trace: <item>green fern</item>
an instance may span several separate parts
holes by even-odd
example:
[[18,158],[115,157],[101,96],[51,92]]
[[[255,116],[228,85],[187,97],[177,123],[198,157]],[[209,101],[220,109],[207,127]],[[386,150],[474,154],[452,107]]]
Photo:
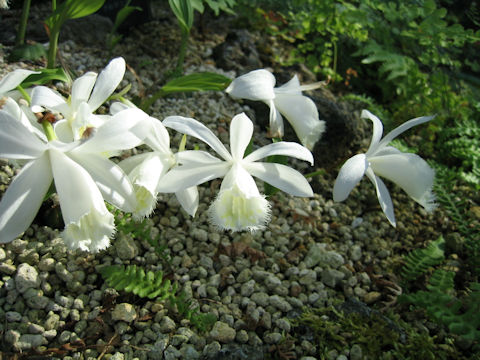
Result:
[[445,259],[444,252],[445,241],[441,235],[438,239],[432,242],[425,248],[413,250],[404,257],[405,264],[401,272],[402,276],[405,281],[413,281],[423,274],[430,268],[441,263]]
[[165,280],[163,277],[163,272],[160,270],[156,272],[149,271],[145,272],[145,270],[135,265],[129,265],[126,267],[119,265],[103,266],[99,271],[100,273],[108,285],[120,291],[130,292],[140,297],[146,297],[150,299],[159,298],[162,300],[173,297],[177,290],[177,283],[171,284],[170,280]]
[[427,287],[429,291],[418,291],[415,293],[402,295],[398,298],[399,302],[409,303],[417,307],[424,308],[428,316],[433,320],[446,326],[451,332],[469,340],[476,341],[480,341],[480,283],[470,283],[470,291],[464,298],[459,299],[454,296],[453,279],[456,273],[439,269],[433,274]]
[[454,222],[458,231],[465,240],[464,244],[466,259],[466,263],[471,270],[476,274],[480,274],[480,231],[479,226],[471,222],[468,215],[470,206],[469,197],[459,196],[458,192],[452,191],[458,181],[458,173],[457,169],[448,167],[431,161],[428,163],[435,169],[436,175],[436,179],[434,185],[434,190],[438,203],[447,211],[448,215]]
[[186,294],[183,292],[178,295],[178,296],[170,298],[170,302],[172,306],[176,306],[178,313],[182,316],[190,321],[199,331],[204,332],[210,329],[217,320],[216,316],[212,313],[202,313],[199,311],[199,307],[192,306],[192,299],[187,299]]
[[361,62],[364,64],[380,63],[381,64],[378,70],[379,75],[386,78],[387,83],[402,77],[406,77],[411,69],[416,69],[417,65],[413,59],[407,56],[396,53],[385,48],[373,40],[370,40],[363,48],[353,55],[361,55],[366,56]]
[[454,282],[455,272],[441,269],[436,269],[433,273],[429,280],[427,287],[430,291],[438,290],[445,293],[454,293]]

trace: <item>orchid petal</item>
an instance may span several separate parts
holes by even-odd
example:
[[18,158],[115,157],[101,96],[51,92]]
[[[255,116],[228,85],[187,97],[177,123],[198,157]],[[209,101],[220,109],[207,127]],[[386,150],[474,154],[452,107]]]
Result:
[[281,114],[276,107],[273,99],[267,102],[270,108],[269,117],[269,136],[271,137],[282,138],[284,134],[284,127],[283,118]]
[[72,129],[68,120],[64,119],[63,119],[54,123],[53,125],[55,133],[57,136],[57,138],[63,142],[69,142],[74,141],[74,137]]
[[197,187],[194,186],[174,193],[178,201],[182,207],[190,216],[194,217],[196,212],[198,208],[199,200],[199,195]]
[[148,158],[153,153],[149,152],[146,152],[128,157],[117,164],[126,174],[128,174],[133,171],[135,167],[140,166],[142,162]]
[[32,71],[23,69],[16,69],[3,77],[0,81],[0,96],[4,95],[4,94],[13,89],[14,89],[23,82],[26,78],[32,74],[38,74],[39,72]]
[[412,119],[402,124],[390,132],[380,141],[379,146],[380,147],[387,145],[389,143],[395,138],[402,133],[406,131],[414,126],[427,122],[433,119],[436,116],[422,116],[424,117],[420,117]]
[[103,69],[99,75],[92,93],[88,102],[92,112],[102,105],[115,90],[117,88],[124,76],[126,64],[123,58],[119,57],[110,61],[110,63]]
[[297,143],[291,142],[283,142],[272,143],[262,147],[254,151],[247,156],[242,160],[245,162],[253,162],[268,156],[277,155],[283,155],[296,158],[302,160],[308,161],[312,166],[314,161],[312,153],[308,149],[301,145]]
[[31,101],[32,109],[36,106],[40,106],[46,108],[51,111],[61,113],[66,118],[71,118],[73,115],[72,110],[63,97],[49,88],[42,86],[37,86],[32,90]]
[[115,114],[112,118],[96,129],[94,135],[73,151],[86,153],[91,152],[95,153],[116,151],[129,149],[139,145],[145,137],[148,127],[142,126],[146,123],[142,121],[148,121],[148,116],[141,110],[132,108]]
[[396,148],[391,146],[383,146],[370,155],[369,158],[377,157],[387,155],[402,154],[402,152]]
[[287,193],[295,196],[308,197],[313,196],[313,191],[307,180],[305,178],[301,173],[285,165],[274,163],[254,162],[244,164],[245,169],[252,175]]
[[131,183],[128,177],[120,167],[111,161],[96,154],[88,154],[87,156],[73,152],[67,153],[74,161],[82,166],[89,174],[102,194],[105,200],[125,212],[130,212],[134,211],[136,204],[135,194]]
[[373,124],[373,132],[371,142],[369,147],[367,151],[367,155],[374,151],[379,147],[379,143],[383,133],[383,125],[379,118],[367,110],[363,110],[361,114],[361,118],[365,118],[371,120]]
[[234,231],[250,230],[253,231],[263,228],[270,218],[270,205],[266,199],[259,192],[254,180],[251,175],[240,166],[234,166],[226,175],[224,179],[219,193],[216,199],[209,208],[210,221],[219,228]]
[[223,163],[223,161],[204,151],[198,150],[185,150],[187,151],[182,151],[175,154],[176,159],[178,163],[186,165],[203,165]]
[[244,112],[233,117],[230,126],[230,143],[231,153],[234,160],[240,160],[243,158],[245,151],[249,144],[251,140],[253,133],[253,123]]
[[333,194],[333,198],[335,202],[344,201],[348,196],[352,190],[360,181],[363,177],[368,168],[368,163],[367,158],[365,154],[357,154],[351,158],[346,161],[340,170],[334,185]]
[[299,80],[297,75],[294,75],[289,81],[281,86],[274,89],[275,94],[276,96],[280,95],[284,95],[286,94],[295,96],[296,95],[301,95],[301,89]]
[[134,216],[137,218],[141,218],[150,215],[156,205],[157,193],[156,189],[162,176],[163,176],[170,167],[170,163],[154,153],[148,153],[149,155],[136,167],[132,171],[128,173],[129,178],[133,184],[134,189],[137,202],[137,205],[134,211]]
[[21,106],[15,101],[11,97],[6,98],[3,106],[0,111],[6,112],[13,118],[20,122],[23,125],[31,132],[41,139],[46,142],[47,139],[42,129],[40,124],[38,124],[37,120],[29,108],[26,108],[26,106]]
[[366,172],[367,177],[370,179],[375,186],[378,200],[382,209],[388,220],[392,226],[396,227],[396,222],[394,214],[393,203],[390,196],[389,192],[384,183],[378,176],[376,176],[372,169],[368,168]]
[[169,171],[163,176],[157,189],[158,192],[167,193],[175,193],[190,187],[195,186],[213,179],[223,177],[231,167],[226,162],[222,162],[215,164],[190,166],[184,165],[175,167]]
[[13,118],[7,112],[0,111],[0,132],[0,157],[11,159],[31,159],[38,158],[46,149],[46,145],[36,136],[31,132],[20,122]]
[[167,127],[171,128],[181,133],[198,138],[210,146],[214,150],[224,159],[228,161],[232,159],[232,157],[228,151],[218,138],[214,134],[213,132],[204,125],[195,119],[178,116],[170,116],[163,120],[163,125]]
[[311,150],[319,139],[325,130],[325,122],[319,120],[319,116],[317,108],[314,102],[308,97],[301,95],[292,95],[288,93],[278,93],[274,101],[276,107],[280,113],[284,115],[290,123],[302,144]]
[[28,162],[14,178],[4,194],[0,203],[0,243],[6,243],[13,240],[28,228],[34,219],[43,201],[45,195],[53,179],[48,157],[45,153],[44,155],[32,161]]
[[275,96],[274,92],[275,78],[272,73],[264,69],[258,69],[260,70],[255,70],[234,79],[230,84],[225,91],[232,97],[245,99],[267,101],[273,99]]
[[[107,211],[101,192],[90,175],[89,170],[84,168],[78,163],[63,153],[55,149],[49,151],[56,189],[58,194],[63,218],[66,226],[65,233],[65,241],[69,247],[74,248],[78,246],[83,249],[91,249],[95,251],[108,246],[109,239],[112,235],[114,230],[113,223],[113,216]],[[88,159],[88,163],[91,163],[92,159]],[[77,240],[74,235],[80,236]]]
[[171,153],[170,146],[170,139],[169,134],[167,130],[160,120],[150,117],[149,120],[151,128],[148,135],[145,139],[145,143],[151,148],[156,151],[167,153]]
[[260,193],[256,184],[252,176],[244,167],[237,164],[232,167],[227,173],[224,178],[221,184],[220,191],[230,189],[234,186],[238,186],[239,190],[247,197],[252,197],[260,196]]
[[109,109],[111,115],[114,115],[119,112],[128,109],[132,107],[127,105],[121,102],[116,101],[111,104]]
[[74,81],[72,85],[71,96],[71,105],[73,109],[77,109],[80,103],[87,102],[90,96],[93,87],[97,78],[97,74],[93,72],[88,72],[83,75]]
[[86,102],[81,102],[78,106],[77,112],[75,118],[70,121],[70,126],[71,126],[75,141],[76,140],[80,140],[89,126],[90,122],[91,111],[90,108]]
[[411,153],[401,153],[389,155],[377,156],[369,158],[370,165],[375,174],[388,179],[400,186],[408,195],[427,209],[431,210],[435,207],[433,203],[434,198],[432,192],[435,174],[433,169],[428,164],[428,163],[419,156]]

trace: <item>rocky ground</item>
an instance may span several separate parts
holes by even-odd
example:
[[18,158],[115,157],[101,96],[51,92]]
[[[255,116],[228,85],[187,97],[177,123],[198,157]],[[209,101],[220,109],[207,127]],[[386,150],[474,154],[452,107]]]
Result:
[[[401,287],[397,276],[403,254],[451,231],[449,221],[441,208],[429,215],[393,184],[389,184],[399,226],[392,228],[379,208],[373,186],[366,179],[355,189],[345,203],[333,203],[331,192],[339,164],[370,142],[370,127],[358,120],[359,106],[338,102],[325,88],[309,93],[316,102],[329,130],[315,150],[315,168],[297,161],[291,164],[305,174],[322,169],[324,173],[310,179],[316,195],[306,200],[277,192],[272,198],[272,221],[265,230],[252,233],[219,232],[208,223],[206,212],[219,187],[219,180],[200,187],[201,205],[194,219],[182,211],[175,199],[167,196],[161,198],[154,216],[132,228],[130,220],[119,221],[117,234],[110,249],[95,255],[67,251],[60,237],[62,226],[57,219],[55,202],[48,202],[30,228],[20,238],[0,247],[0,349],[6,358],[120,359],[364,359],[373,358],[363,340],[348,333],[349,329],[336,330],[337,338],[318,340],[315,326],[298,322],[310,313],[341,306],[355,314],[374,313],[389,323],[396,313],[410,323],[404,327],[396,325],[396,334],[410,333],[403,341],[416,351],[411,334],[446,336],[435,324],[427,322],[396,303]],[[60,46],[62,63],[78,76],[89,70],[100,71],[112,57],[123,56],[129,66],[122,86],[132,83],[131,96],[145,96],[152,87],[164,83],[166,74],[175,66],[180,34],[168,7],[154,8],[151,21],[132,28],[110,53],[102,42],[111,24],[103,18],[83,19],[66,27]],[[267,66],[280,74],[277,78],[281,84],[297,71],[305,83],[313,76],[303,69],[282,69],[268,58],[274,39],[266,39],[253,32],[227,29],[224,21],[216,19],[205,28],[192,34],[186,58],[186,72],[211,71],[233,77],[250,70]],[[265,144],[266,106],[235,101],[222,92],[200,92],[173,96],[156,101],[149,113],[160,120],[169,115],[190,116],[202,121],[228,143],[228,124],[233,115],[244,111],[256,122],[255,145]],[[215,315],[216,320],[206,329],[199,329],[167,301],[143,298],[110,288],[99,275],[99,269],[110,264],[135,264],[154,271],[162,270],[167,277],[175,281],[201,313]],[[0,77],[15,68],[35,68],[44,64],[31,62],[7,63],[6,58],[14,33],[2,30]],[[1,160],[0,193],[5,190],[19,167]],[[31,12],[30,38],[45,41],[39,20],[46,9]],[[18,18],[19,10],[10,10],[1,14],[5,29]],[[334,312],[324,312],[317,322],[335,321]],[[160,252],[148,241],[150,236],[166,247]],[[178,146],[180,136],[172,133],[172,146]],[[94,33],[83,31],[92,26],[99,30]],[[368,341],[372,342],[383,334],[374,334]]]

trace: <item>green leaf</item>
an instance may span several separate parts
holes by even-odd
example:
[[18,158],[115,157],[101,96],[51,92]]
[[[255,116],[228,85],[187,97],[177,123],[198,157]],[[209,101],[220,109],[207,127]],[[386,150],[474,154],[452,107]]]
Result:
[[136,10],[138,11],[142,11],[144,10],[140,7],[130,6],[126,6],[121,9],[120,9],[116,15],[115,21],[114,24],[113,31],[116,31],[120,25],[124,22],[131,13]]
[[68,19],[73,19],[87,16],[93,14],[101,8],[105,2],[105,0],[66,0],[67,10],[66,14]]
[[169,0],[169,4],[171,8],[178,20],[182,29],[188,33],[193,25],[194,11],[190,0]]
[[204,11],[204,9],[203,0],[191,0],[191,4],[194,10],[199,11],[197,12],[203,13]]
[[57,68],[53,69],[46,69],[34,70],[40,72],[40,74],[33,74],[27,77],[21,84],[22,88],[27,88],[36,85],[42,85],[50,82],[54,80],[61,81],[67,83],[69,83],[71,80],[70,76],[67,74],[63,68]]
[[162,87],[162,90],[165,94],[170,93],[180,92],[197,91],[207,90],[222,91],[230,84],[231,80],[225,76],[213,73],[205,72],[201,73],[196,73],[183,76],[172,80]]
[[38,43],[33,44],[24,44],[14,47],[11,52],[8,58],[9,61],[15,62],[23,60],[28,60],[32,61],[37,60],[43,57],[46,57],[46,51],[43,45]]
[[102,7],[106,0],[65,0],[61,5],[57,6],[56,10],[47,18],[45,22],[51,31],[54,27],[55,28],[59,29],[66,20],[84,17],[92,14],[97,11]]

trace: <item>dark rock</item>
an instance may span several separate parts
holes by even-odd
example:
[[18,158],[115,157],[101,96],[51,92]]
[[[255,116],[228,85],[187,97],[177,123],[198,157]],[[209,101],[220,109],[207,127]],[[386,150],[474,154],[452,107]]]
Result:
[[236,30],[238,29],[228,32],[224,42],[214,48],[213,49],[213,57],[216,63],[216,66],[225,70],[234,70],[241,74],[254,70],[262,68],[263,65],[260,59],[259,51],[257,50],[256,39],[254,35],[246,30]]
[[213,359],[216,360],[260,360],[264,359],[264,352],[260,349],[250,345],[228,344],[222,347],[222,348]]
[[[60,35],[60,41],[72,40],[76,42],[87,46],[93,43],[97,43],[106,44],[107,37],[113,27],[112,21],[107,17],[97,14],[93,14],[88,16],[76,19],[67,20],[63,26]],[[95,31],[85,31],[88,29],[95,29]]]
[[312,97],[317,106],[320,119],[326,120],[326,130],[322,137],[317,143],[313,151],[314,157],[317,163],[328,172],[335,169],[340,166],[349,158],[360,150],[363,142],[371,137],[370,130],[371,126],[364,120],[360,119],[358,110],[345,102],[339,102],[327,89],[318,89]]
[[[129,6],[141,8],[141,11],[135,9],[119,27],[118,31],[123,34],[128,33],[131,27],[139,25],[149,21],[153,19],[152,12],[152,7],[151,0],[134,0],[130,2]],[[102,7],[97,13],[108,18],[114,23],[117,14],[126,4],[128,0],[107,0]]]

